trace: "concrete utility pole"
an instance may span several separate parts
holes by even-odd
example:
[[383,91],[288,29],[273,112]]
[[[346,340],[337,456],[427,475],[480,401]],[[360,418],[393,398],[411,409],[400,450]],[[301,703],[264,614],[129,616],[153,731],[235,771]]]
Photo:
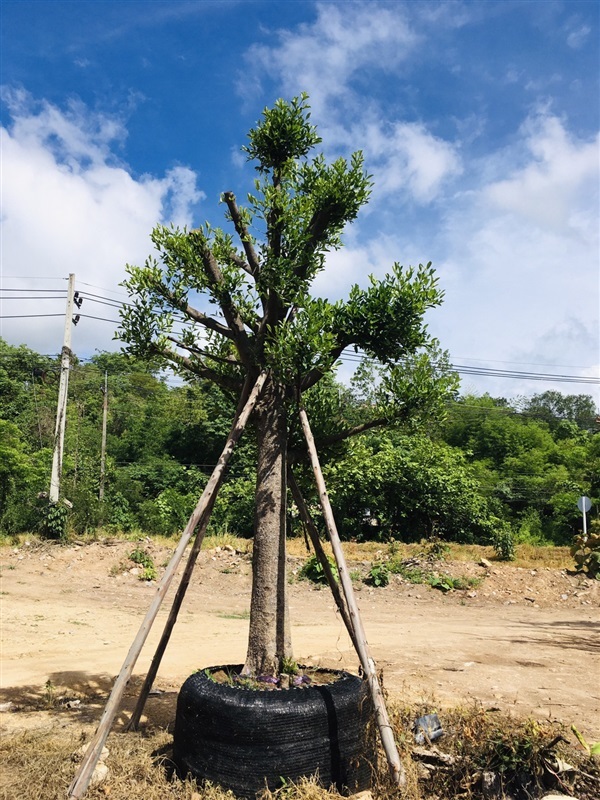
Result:
[[64,443],[70,362],[72,353],[71,348],[71,326],[73,322],[74,290],[75,276],[72,272],[68,280],[68,290],[63,345],[61,353],[61,366],[56,420],[54,447],[51,478],[49,494],[49,500],[50,504],[56,504],[59,499]]
[[107,372],[105,370],[104,385],[101,389],[103,396],[103,411],[102,432],[101,453],[100,474],[99,493],[98,497],[101,502],[104,496],[105,480],[106,443],[107,433],[108,398]]

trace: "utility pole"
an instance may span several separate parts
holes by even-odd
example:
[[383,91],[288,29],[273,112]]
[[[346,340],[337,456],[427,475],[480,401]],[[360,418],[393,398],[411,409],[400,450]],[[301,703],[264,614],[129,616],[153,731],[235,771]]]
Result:
[[102,432],[101,455],[100,474],[99,493],[98,497],[101,502],[104,496],[105,474],[106,448],[107,426],[108,404],[108,396],[107,371],[105,371],[104,381],[104,385],[101,389],[103,396],[103,413]]
[[56,504],[59,499],[64,443],[70,362],[72,353],[71,348],[71,326],[73,322],[73,307],[75,302],[74,293],[75,275],[71,273],[68,280],[68,290],[63,343],[61,354],[61,366],[57,410],[52,468],[49,496],[49,504]]

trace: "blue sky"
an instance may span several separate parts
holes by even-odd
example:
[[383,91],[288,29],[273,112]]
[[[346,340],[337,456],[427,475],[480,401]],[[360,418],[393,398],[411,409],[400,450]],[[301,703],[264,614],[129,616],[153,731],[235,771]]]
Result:
[[[60,317],[22,318],[28,313],[61,313],[65,300],[7,300],[13,288],[62,288],[68,272],[75,272],[79,289],[118,300],[125,262],[141,263],[150,250],[148,235],[157,221],[196,225],[205,220],[221,225],[220,192],[232,189],[241,199],[250,188],[254,171],[239,154],[248,130],[275,99],[308,92],[327,158],[361,149],[376,183],[371,202],[345,236],[346,248],[332,255],[314,289],[332,300],[345,295],[351,282],[366,283],[368,274],[382,275],[393,265],[433,261],[446,294],[445,304],[429,316],[429,326],[457,364],[597,378],[600,364],[599,304],[599,2],[542,0],[487,2],[305,2],[97,0],[1,0],[2,259],[0,336],[43,352],[60,351],[63,324]],[[554,389],[597,394],[591,385],[465,376],[462,389],[508,396]],[[83,318],[73,333],[73,349],[81,356],[116,347],[110,322]],[[116,320],[115,310],[87,299],[83,312]]]

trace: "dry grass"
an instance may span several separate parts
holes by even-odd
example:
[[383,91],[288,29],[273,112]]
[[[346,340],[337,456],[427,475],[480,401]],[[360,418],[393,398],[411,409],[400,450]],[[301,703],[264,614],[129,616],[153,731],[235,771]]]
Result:
[[[548,568],[553,569],[573,569],[574,563],[568,547],[544,546],[519,543],[516,547],[516,559],[509,563],[513,566],[528,569]],[[399,542],[390,543],[372,542],[343,542],[343,548],[347,559],[351,562],[372,561],[392,553],[400,560],[417,556],[424,553],[428,545],[424,542],[407,544]],[[122,534],[114,534],[99,530],[93,534],[77,537],[77,541],[88,542],[110,540],[138,542],[152,542],[155,546],[172,549],[178,541],[177,536],[146,535],[138,531]],[[493,547],[487,546],[449,543],[446,556],[447,560],[462,562],[477,562],[484,558],[496,563],[505,563],[498,560]],[[252,540],[238,537],[230,533],[206,535],[202,549],[213,549],[217,547],[232,547],[241,553],[252,553]],[[290,556],[305,558],[309,555],[304,538],[300,536],[288,539],[288,552]],[[18,534],[3,542],[15,546],[21,546],[27,541],[33,547],[44,545],[44,540],[34,534]],[[331,546],[324,541],[324,550],[331,555]]]
[[[420,715],[433,712],[435,705],[392,708],[390,714],[407,777],[407,786],[402,791],[390,784],[384,759],[380,756],[373,793],[376,800],[479,800],[485,796],[482,787],[482,771],[494,772],[503,788],[516,798],[538,798],[551,788],[584,800],[597,800],[600,788],[600,766],[577,749],[576,743],[567,743],[565,731],[553,723],[518,719],[479,707],[459,708],[439,713],[445,735],[434,743],[439,750],[454,757],[453,763],[438,766],[426,775],[424,766],[413,756],[412,722]],[[109,755],[105,762],[110,771],[104,782],[90,787],[85,800],[190,800],[232,800],[233,795],[214,786],[199,786],[192,780],[182,781],[173,777],[170,759],[171,736],[167,728],[149,724],[143,733],[112,733],[108,740]],[[46,727],[3,736],[0,742],[0,797],[5,800],[57,800],[64,797],[77,768],[77,761],[73,756],[84,741],[89,741],[93,728],[88,724],[85,730],[56,713]],[[328,800],[340,796],[334,791],[326,791],[313,780],[304,780],[298,786],[288,785],[274,792],[265,792],[263,800]],[[554,777],[557,755],[577,769]]]

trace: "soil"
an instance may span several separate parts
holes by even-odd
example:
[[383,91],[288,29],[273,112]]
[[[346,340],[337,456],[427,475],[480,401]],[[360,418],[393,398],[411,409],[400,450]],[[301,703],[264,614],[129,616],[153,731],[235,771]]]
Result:
[[[356,581],[357,598],[372,653],[389,697],[400,704],[422,703],[428,710],[471,703],[517,715],[575,724],[589,741],[600,741],[600,583],[566,571],[545,568],[525,569],[498,563],[486,567],[474,562],[444,562],[439,571],[479,579],[477,587],[443,593],[427,585],[412,585],[396,574],[386,588],[374,588]],[[2,621],[1,728],[4,732],[40,725],[44,708],[61,702],[74,724],[97,719],[159,584],[140,580],[141,569],[127,559],[135,545],[126,541],[108,541],[63,546],[52,542],[0,548]],[[251,565],[249,555],[226,546],[202,552],[146,709],[175,694],[188,675],[199,668],[243,662],[247,639]],[[295,657],[304,666],[357,671],[358,661],[328,589],[294,578],[304,559],[290,558],[290,603]],[[135,702],[135,690],[148,668],[173,599],[174,581],[138,662],[128,691]],[[148,541],[141,544],[151,555],[160,575],[173,550]],[[356,563],[350,569],[366,573],[367,563]]]

